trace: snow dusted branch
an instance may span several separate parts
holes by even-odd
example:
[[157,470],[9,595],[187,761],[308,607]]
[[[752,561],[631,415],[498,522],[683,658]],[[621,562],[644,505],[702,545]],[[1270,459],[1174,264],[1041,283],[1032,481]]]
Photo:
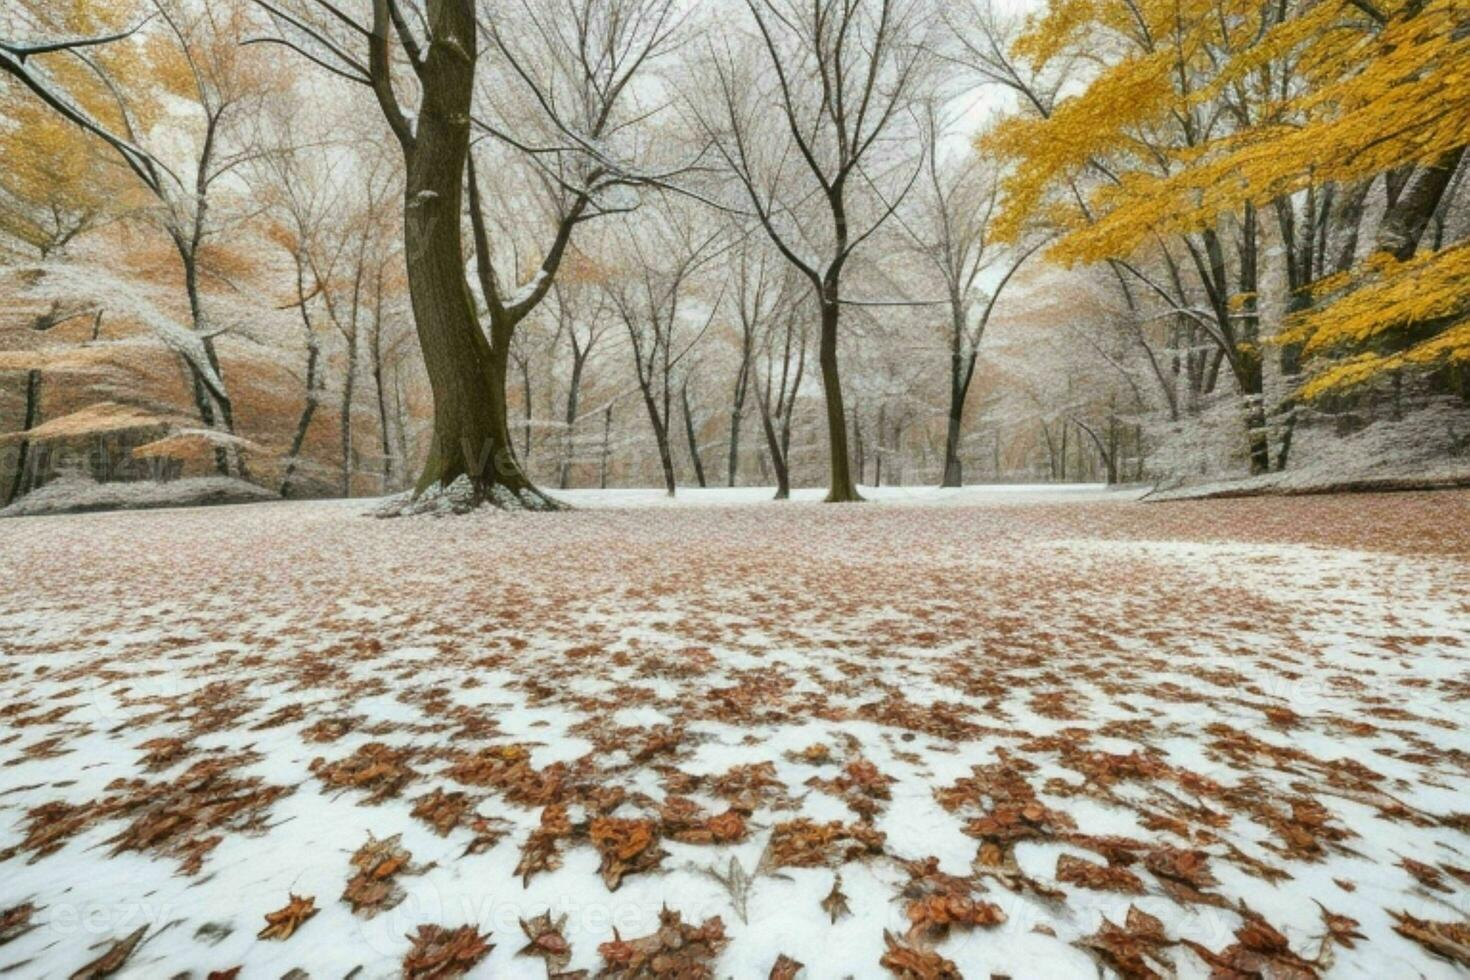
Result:
[[145,26],[150,18],[145,18],[141,23],[127,30],[95,37],[75,38],[25,43],[0,38],[0,70],[15,77],[57,113],[108,144],[118,153],[133,172],[156,194],[162,195],[163,183],[160,174],[161,167],[153,157],[129,139],[112,131],[78,104],[64,88],[39,66],[30,61],[33,56],[52,53],[76,53],[84,49],[116,42],[133,36]]

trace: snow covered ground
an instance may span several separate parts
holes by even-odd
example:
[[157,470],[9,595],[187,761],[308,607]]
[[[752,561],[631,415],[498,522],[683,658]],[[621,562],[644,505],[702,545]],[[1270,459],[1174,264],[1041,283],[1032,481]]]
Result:
[[25,518],[0,525],[0,973],[7,977],[128,976],[314,977],[611,975],[616,976],[1090,976],[1461,977],[1470,955],[1470,492],[1139,504],[1134,493],[1084,489],[876,490],[877,504],[761,503],[764,491],[683,493],[671,508],[659,492],[572,492],[573,513],[372,520],[363,501]]

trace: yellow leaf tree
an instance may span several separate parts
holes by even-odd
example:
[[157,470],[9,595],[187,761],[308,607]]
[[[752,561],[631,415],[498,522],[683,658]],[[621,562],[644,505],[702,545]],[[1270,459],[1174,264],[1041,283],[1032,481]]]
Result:
[[[1001,125],[985,142],[1015,165],[1006,187],[1005,223],[1014,228],[1043,214],[1066,232],[1051,255],[1066,262],[1108,261],[1127,271],[1142,288],[1208,328],[1245,399],[1253,472],[1271,466],[1262,381],[1263,343],[1278,341],[1283,375],[1294,377],[1312,361],[1300,394],[1311,399],[1401,369],[1465,360],[1462,333],[1466,305],[1462,258],[1442,241],[1443,212],[1470,130],[1470,13],[1456,0],[1301,0],[1276,4],[1229,0],[1144,0],[1080,4],[1054,0],[1020,37],[1013,54],[1036,64],[1068,54],[1096,66],[1077,94]],[[1258,290],[1265,215],[1273,216],[1289,290],[1287,328],[1276,336],[1262,336]],[[1377,189],[1384,205],[1366,260],[1360,261],[1360,229]],[[1275,465],[1285,465],[1294,415],[1295,397],[1286,399]],[[1190,271],[1207,299],[1204,315],[1188,301],[1183,274]]]

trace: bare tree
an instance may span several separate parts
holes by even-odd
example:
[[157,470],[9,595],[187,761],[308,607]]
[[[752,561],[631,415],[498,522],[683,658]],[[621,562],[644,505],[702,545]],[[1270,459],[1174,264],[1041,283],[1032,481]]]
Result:
[[740,327],[738,364],[731,400],[727,474],[727,486],[735,486],[738,472],[741,428],[754,365],[755,347],[769,319],[781,302],[783,286],[789,281],[772,269],[769,253],[748,240],[742,243],[736,255],[733,279],[735,292],[733,297]]
[[844,270],[854,254],[889,218],[920,175],[914,136],[923,123],[912,110],[929,60],[925,43],[935,21],[925,0],[746,0],[764,65],[756,66],[737,57],[727,35],[723,50],[711,48],[707,66],[717,88],[712,98],[691,100],[691,114],[741,188],[750,208],[776,248],[813,286],[820,311],[819,359],[826,405],[830,470],[829,502],[860,500],[851,471],[838,353]]
[[[539,193],[541,209],[551,215],[549,241],[537,266],[526,275],[514,261],[499,270],[486,229],[486,216],[472,159],[470,174],[470,210],[475,236],[478,279],[487,311],[496,416],[506,426],[505,389],[509,360],[517,356],[514,341],[517,326],[546,299],[578,226],[602,216],[630,211],[639,204],[637,188],[663,184],[683,166],[661,167],[653,159],[654,143],[643,133],[658,107],[648,103],[638,84],[665,54],[674,49],[681,18],[674,0],[517,0],[509,17],[499,8],[483,10],[478,22],[483,36],[501,58],[501,77],[496,77],[498,99],[486,100],[486,111],[474,119],[478,129],[518,153],[531,172]],[[526,208],[518,207],[515,217],[523,225]],[[529,425],[522,456],[530,455]]]
[[719,244],[726,231],[722,228],[707,229],[694,220],[688,208],[666,199],[659,207],[647,209],[623,237],[627,265],[624,275],[611,275],[603,288],[627,331],[638,384],[657,445],[666,490],[670,496],[676,494],[677,482],[669,430],[676,372],[715,319],[721,301],[715,298],[701,322],[688,322],[686,307],[696,274],[729,247]]
[[[473,502],[490,501],[503,506],[549,507],[554,505],[534,490],[515,463],[503,415],[503,372],[497,377],[491,345],[478,323],[464,265],[461,229],[480,33],[473,6],[465,0],[423,0],[410,6],[401,0],[372,0],[368,19],[356,17],[327,0],[254,0],[273,20],[278,33],[256,40],[285,45],[336,76],[369,88],[405,158],[404,243],[411,304],[434,400],[434,428],[430,451],[415,493],[465,477],[472,488]],[[406,107],[401,88],[417,99]],[[476,250],[489,256],[488,242]]]
[[132,131],[115,129],[100,121],[46,71],[40,59],[49,54],[67,54],[86,59],[87,49],[117,42],[133,36],[144,26],[147,20],[124,30],[96,37],[57,37],[25,41],[0,37],[0,71],[13,76],[58,114],[109,145],[147,188],[157,194],[162,194],[166,169],[136,142]]
[[[270,200],[279,226],[271,236],[290,254],[294,272],[295,300],[285,305],[299,314],[306,357],[303,377],[303,405],[294,432],[279,490],[281,497],[290,497],[296,486],[295,477],[309,429],[319,407],[324,384],[321,337],[311,309],[324,288],[318,271],[325,267],[331,276],[347,240],[339,239],[336,248],[325,254],[324,224],[336,206],[342,185],[330,179],[329,165],[318,169],[311,165],[319,156],[286,149],[266,157],[252,168],[252,186],[257,196]],[[287,116],[277,123],[288,130],[293,121]]]
[[552,287],[558,321],[558,333],[567,336],[572,355],[565,402],[563,443],[557,483],[561,489],[569,489],[572,464],[576,449],[576,428],[579,418],[581,390],[586,366],[593,352],[608,330],[614,325],[606,293],[588,283],[571,284],[558,280]]
[[[411,331],[405,329],[402,322],[408,318],[400,316],[402,298],[397,289],[388,290],[387,282],[401,282],[402,251],[394,248],[388,255],[382,256],[376,271],[372,326],[369,336],[369,364],[374,386],[381,461],[381,486],[386,491],[395,490],[400,484],[404,468],[408,463],[404,431],[406,424],[401,408],[390,414],[387,375],[390,368],[397,374],[399,364],[404,358],[412,336]],[[392,436],[396,427],[399,440],[396,447]]]
[[[157,201],[156,217],[170,239],[181,263],[194,337],[176,347],[184,361],[199,417],[208,429],[218,426],[232,436],[235,428],[233,402],[226,390],[214,339],[230,327],[214,321],[205,305],[200,279],[207,271],[201,258],[207,240],[231,226],[211,204],[211,193],[244,163],[259,155],[247,122],[250,112],[274,83],[258,61],[239,51],[239,10],[213,1],[187,5],[170,0],[152,0],[153,15],[173,44],[170,56],[179,58],[189,85],[193,111],[185,128],[197,123],[197,129],[170,143],[187,147],[178,172],[162,162],[162,154],[145,149],[132,102],[99,64],[89,58],[88,49],[132,37],[143,25],[102,37],[17,43],[0,39],[0,70],[16,77],[55,111],[112,147]],[[37,59],[54,54],[70,54],[86,63],[113,98],[118,124],[113,128],[99,121],[51,77]],[[216,464],[222,474],[230,471],[232,455],[223,443],[216,448]],[[243,475],[243,460],[233,455],[235,465]]]
[[997,204],[998,190],[996,178],[979,157],[967,152],[957,160],[941,160],[939,142],[945,129],[940,120],[938,108],[931,101],[927,111],[928,118],[925,175],[913,218],[904,222],[921,257],[942,283],[948,313],[949,393],[942,487],[960,487],[964,481],[959,451],[965,406],[984,335],[1000,296],[1022,265],[1044,244],[1044,239],[1012,249],[1005,255],[999,278],[986,285],[984,278],[1001,258],[988,232]]
[[790,456],[792,425],[796,401],[805,374],[809,332],[806,326],[806,313],[798,302],[792,301],[784,305],[779,314],[768,318],[760,339],[755,368],[758,404],[768,451],[777,480],[776,499],[788,499],[791,491]]

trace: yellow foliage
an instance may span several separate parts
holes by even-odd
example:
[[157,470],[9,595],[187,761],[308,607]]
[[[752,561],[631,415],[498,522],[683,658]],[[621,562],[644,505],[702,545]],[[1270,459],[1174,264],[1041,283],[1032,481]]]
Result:
[[1315,373],[1303,388],[1302,395],[1309,399],[1344,389],[1388,373],[1411,367],[1429,367],[1449,361],[1470,362],[1470,242],[1397,263],[1382,255],[1366,266],[1373,270],[1364,274],[1369,280],[1336,301],[1293,318],[1278,341],[1302,344],[1305,354],[1322,354],[1359,350],[1386,341],[1399,341],[1407,333],[1411,338],[1416,330],[1427,331],[1430,336],[1409,343],[1400,350],[1368,351],[1348,357]]
[[[7,204],[0,208],[0,230],[39,249],[55,244],[59,232],[122,211],[135,202],[131,177],[107,148],[53,111],[9,77],[0,80],[0,186]],[[131,0],[56,0],[44,3],[28,0],[28,13],[39,36],[86,37],[115,31],[142,19],[139,5]],[[122,132],[127,127],[115,92],[83,61],[65,53],[36,57],[39,68],[81,108],[104,125]],[[88,50],[88,59],[111,78],[143,76],[140,45],[125,41]],[[130,99],[133,123],[145,127],[156,117],[157,105],[149,98]]]
[[[1281,5],[1241,0],[1050,0],[1045,14],[1031,20],[1012,53],[1039,65],[1067,51],[1103,64],[1082,90],[1061,101],[1049,116],[1007,119],[979,142],[1012,165],[997,232],[1014,240],[1027,225],[1043,219],[1061,233],[1048,255],[1063,264],[1129,257],[1159,240],[1216,227],[1221,220],[1313,188],[1368,179],[1395,168],[1438,161],[1470,140],[1470,5],[1464,0],[1376,0],[1383,24],[1344,0],[1291,0]],[[1463,251],[1452,249],[1389,268],[1376,259],[1330,289],[1362,285],[1289,325],[1280,343],[1306,343],[1306,353],[1347,358],[1314,376],[1302,393],[1310,397],[1397,369],[1465,358],[1463,310],[1470,302],[1470,274]],[[1450,323],[1442,332],[1395,352],[1353,353],[1412,327]]]

